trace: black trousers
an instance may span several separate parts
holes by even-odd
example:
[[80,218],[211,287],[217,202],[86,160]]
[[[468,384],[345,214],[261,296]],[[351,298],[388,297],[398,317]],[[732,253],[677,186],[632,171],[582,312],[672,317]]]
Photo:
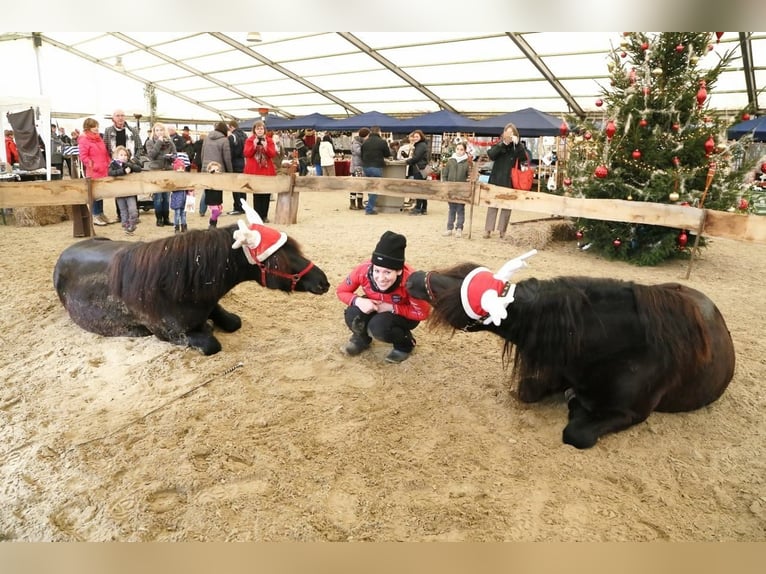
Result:
[[267,221],[269,208],[270,198],[270,194],[266,193],[261,194],[253,194],[253,207],[254,209],[265,223]]
[[244,211],[240,199],[246,199],[246,193],[242,192],[232,192],[233,198],[233,211]]
[[373,338],[393,345],[394,349],[408,353],[412,351],[416,342],[410,331],[419,325],[419,321],[408,319],[390,312],[365,314],[357,307],[352,305],[346,308],[344,316],[347,326],[355,333],[359,335],[368,342]]

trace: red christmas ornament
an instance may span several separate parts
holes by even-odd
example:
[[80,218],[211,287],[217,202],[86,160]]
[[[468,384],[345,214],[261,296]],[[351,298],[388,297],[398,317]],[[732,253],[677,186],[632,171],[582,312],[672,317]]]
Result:
[[648,121],[644,118],[642,118],[639,122],[639,126],[642,127],[642,128],[647,126],[648,125]]
[[642,154],[641,153],[639,149],[635,149],[632,153],[632,158],[636,160],[640,159]]
[[700,80],[700,87],[696,95],[696,99],[698,108],[701,108],[707,98],[706,84],[705,80]]
[[649,47],[649,43],[647,42],[643,42],[641,45],[642,50],[647,51]]
[[749,203],[747,199],[743,198],[741,198],[739,204],[739,209],[744,211],[748,209]]
[[568,126],[565,121],[562,121],[559,128],[559,132],[561,137],[566,137],[569,131]]
[[710,137],[705,141],[704,146],[705,151],[708,156],[712,153],[715,148],[715,142],[712,136],[708,136]]
[[687,245],[688,239],[687,233],[681,232],[678,237],[678,243],[679,247],[683,248]]
[[571,178],[567,177],[565,179],[564,177],[563,184],[566,186],[571,186],[572,182]]
[[613,242],[613,244],[615,248],[619,248],[621,245],[621,240],[620,238],[616,238]]
[[720,43],[720,40],[724,32],[715,32],[715,33],[717,39],[717,43]]
[[586,141],[587,141],[591,140],[592,136],[592,134],[590,131],[586,131],[583,136]]
[[677,123],[673,123],[671,127],[671,128],[674,132],[678,132],[680,129],[680,125]]
[[675,48],[678,53],[683,52],[685,48],[682,44],[678,44]]
[[579,229],[576,233],[576,238],[578,239],[582,239],[583,235],[584,235],[582,231],[580,230]]
[[601,179],[605,178],[608,174],[608,168],[604,165],[600,165],[595,169],[594,174],[597,178]]
[[678,167],[680,164],[680,159],[676,156],[675,155],[672,159],[672,162],[675,167]]
[[644,86],[642,89],[644,96],[648,96],[650,92],[650,88],[648,86]]
[[631,85],[635,83],[636,79],[636,72],[635,68],[631,68],[631,69],[629,73],[629,81]]
[[627,57],[627,53],[623,51],[623,53],[622,51],[620,55],[622,59]]
[[598,107],[601,107],[603,104],[603,100],[599,98],[595,101],[595,105]]
[[761,169],[762,173],[766,173],[766,162],[765,162],[761,164]]
[[747,121],[750,120],[750,117],[749,113],[745,112],[744,114],[743,112],[742,119],[743,121]]
[[614,121],[610,119],[607,124],[606,129],[605,127],[605,132],[607,139],[611,141],[611,140],[614,135],[616,131],[616,127]]

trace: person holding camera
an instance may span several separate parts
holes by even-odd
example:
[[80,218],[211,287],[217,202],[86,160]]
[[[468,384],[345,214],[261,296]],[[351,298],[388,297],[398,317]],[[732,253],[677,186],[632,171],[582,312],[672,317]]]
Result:
[[[272,159],[277,156],[277,150],[273,138],[265,136],[265,123],[259,119],[252,125],[252,133],[245,142],[243,154],[245,158],[244,174],[276,176],[276,169]],[[253,208],[266,224],[267,220],[270,198],[270,193],[253,193]]]
[[[146,141],[144,146],[149,160],[149,170],[166,170],[170,169],[177,150],[166,129],[164,123],[156,122],[152,128],[151,136]],[[153,195],[153,201],[157,226],[167,226],[172,225],[169,219],[169,206],[170,192],[155,192]]]

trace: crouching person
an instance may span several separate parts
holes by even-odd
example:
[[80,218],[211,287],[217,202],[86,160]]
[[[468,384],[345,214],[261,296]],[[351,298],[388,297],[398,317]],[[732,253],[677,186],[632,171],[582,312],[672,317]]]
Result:
[[[411,331],[430,315],[430,305],[425,301],[412,298],[405,287],[406,280],[413,271],[405,262],[406,237],[391,231],[386,231],[381,237],[372,254],[372,258],[356,266],[336,289],[336,296],[348,306],[345,311],[345,322],[353,334],[343,349],[349,356],[356,356],[370,347],[373,338],[394,346],[385,358],[387,362],[400,363],[408,358],[416,343]],[[361,287],[362,294],[356,294]]]

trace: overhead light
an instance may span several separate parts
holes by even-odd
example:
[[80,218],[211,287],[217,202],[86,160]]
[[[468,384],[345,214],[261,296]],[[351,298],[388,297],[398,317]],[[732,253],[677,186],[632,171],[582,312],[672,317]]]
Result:
[[257,43],[262,41],[261,34],[260,32],[248,32],[246,37],[247,41],[248,42],[253,43]]

